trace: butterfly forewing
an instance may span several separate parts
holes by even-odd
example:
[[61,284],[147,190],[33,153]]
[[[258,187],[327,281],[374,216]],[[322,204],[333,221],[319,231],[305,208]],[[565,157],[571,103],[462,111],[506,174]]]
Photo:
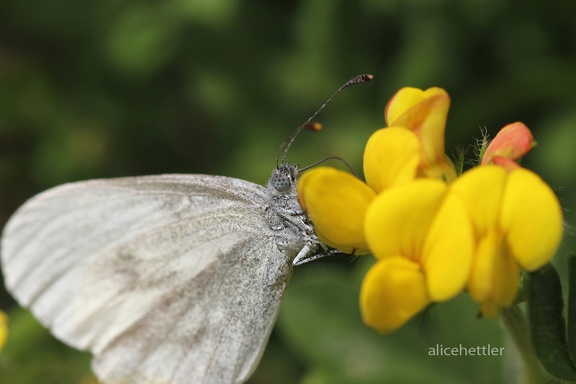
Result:
[[10,220],[2,235],[2,259],[6,285],[22,305],[30,307],[35,315],[59,338],[71,345],[94,352],[94,370],[100,378],[109,383],[224,383],[245,381],[258,362],[276,316],[280,300],[291,271],[291,259],[306,245],[298,231],[272,229],[270,223],[270,195],[266,188],[238,179],[200,175],[164,175],[72,183],[49,190],[28,201]]

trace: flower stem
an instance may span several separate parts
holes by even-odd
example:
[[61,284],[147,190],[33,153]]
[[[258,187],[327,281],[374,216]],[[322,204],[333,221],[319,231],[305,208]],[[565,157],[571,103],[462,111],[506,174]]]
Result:
[[511,337],[516,347],[519,352],[524,365],[524,384],[540,384],[543,376],[543,372],[531,344],[527,321],[523,312],[517,304],[503,310],[502,315],[503,322]]

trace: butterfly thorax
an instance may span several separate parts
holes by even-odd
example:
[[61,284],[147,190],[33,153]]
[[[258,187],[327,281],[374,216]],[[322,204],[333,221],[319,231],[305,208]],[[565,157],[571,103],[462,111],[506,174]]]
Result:
[[307,213],[303,211],[298,201],[297,190],[297,182],[299,175],[299,169],[297,164],[282,163],[273,172],[267,184],[267,189],[269,192],[269,205],[266,209],[266,216],[271,228],[277,233],[279,238],[277,243],[280,247],[284,246],[296,254],[300,255],[304,252],[310,254],[314,252],[317,248],[324,245],[316,236],[313,225]]

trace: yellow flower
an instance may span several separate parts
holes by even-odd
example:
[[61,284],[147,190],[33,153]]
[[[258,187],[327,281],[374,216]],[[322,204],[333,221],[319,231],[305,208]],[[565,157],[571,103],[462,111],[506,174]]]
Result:
[[450,182],[457,177],[453,162],[445,155],[444,142],[444,135],[447,116],[451,100],[445,90],[435,87],[424,90],[409,87],[405,87],[398,91],[390,100],[385,110],[385,118],[388,126],[401,126],[414,132],[418,137],[422,146],[422,156],[420,168],[420,174],[424,176],[443,179]]
[[472,297],[479,302],[484,316],[496,317],[502,308],[511,305],[517,294],[520,270],[533,271],[545,265],[553,256],[560,242],[563,233],[561,207],[552,190],[540,177],[528,170],[520,168],[509,171],[495,165],[486,165],[466,172],[450,186],[451,193],[458,195],[465,202],[468,213],[474,224],[476,250],[468,285],[468,289]]
[[319,167],[304,173],[298,182],[298,193],[300,205],[309,215],[315,227],[316,234],[324,243],[345,253],[358,255],[370,253],[364,235],[364,219],[368,206],[376,197],[377,193],[386,189],[393,185],[399,185],[415,178],[420,158],[420,146],[415,134],[403,128],[391,127],[376,131],[369,139],[364,153],[364,168],[367,184],[347,172],[328,167]]
[[4,346],[7,339],[8,331],[8,318],[6,314],[2,311],[0,311],[0,352],[1,352]]
[[364,323],[384,333],[393,332],[430,303],[448,300],[457,294],[464,288],[469,274],[473,252],[473,229],[462,202],[457,196],[450,194],[447,185],[441,181],[433,179],[419,179],[410,183],[392,188],[378,195],[367,211],[365,222],[365,235],[369,247],[378,261],[370,270],[363,281],[360,298],[360,305]]
[[484,315],[492,317],[498,315],[501,309],[512,304],[518,289],[520,270],[534,271],[548,262],[554,254],[562,236],[562,217],[560,205],[551,189],[535,174],[518,166],[516,161],[535,145],[531,132],[521,123],[514,123],[504,128],[488,147],[482,164],[498,164],[478,167],[465,173],[458,179],[453,165],[444,152],[444,131],[450,100],[445,91],[439,88],[431,88],[425,91],[413,88],[402,88],[388,103],[384,114],[389,127],[377,131],[369,138],[364,155],[364,172],[366,183],[346,172],[327,167],[320,167],[305,173],[298,182],[298,195],[301,206],[309,214],[319,238],[326,244],[343,252],[357,255],[373,253],[377,260],[363,281],[360,298],[361,311],[365,323],[383,333],[393,332],[429,304],[450,299],[466,288],[479,304]]

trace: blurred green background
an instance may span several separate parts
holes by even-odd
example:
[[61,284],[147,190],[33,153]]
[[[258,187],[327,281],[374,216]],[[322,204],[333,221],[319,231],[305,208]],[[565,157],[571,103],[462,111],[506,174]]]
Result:
[[[472,144],[484,126],[492,136],[505,124],[520,120],[531,128],[539,144],[523,164],[539,173],[555,188],[566,210],[566,223],[575,223],[576,153],[576,2],[563,0],[438,0],[282,1],[184,0],[142,1],[7,0],[0,2],[0,225],[28,198],[42,190],[65,182],[93,178],[166,173],[217,173],[265,184],[274,166],[277,148],[297,126],[304,122],[341,83],[362,72],[375,75],[373,82],[345,90],[316,118],[325,126],[322,133],[304,133],[293,146],[287,160],[306,165],[330,155],[342,156],[359,172],[365,139],[376,129],[383,127],[383,107],[400,86],[444,87],[453,99],[447,127],[447,152]],[[439,306],[391,336],[382,336],[362,325],[358,311],[358,287],[370,263],[370,256],[352,260],[343,256],[311,263],[295,269],[276,327],[262,362],[250,383],[513,383],[518,372],[517,357],[498,320],[477,319],[477,308],[465,295]],[[10,314],[10,339],[0,358],[0,382],[13,384],[50,383],[94,383],[89,373],[89,355],[77,352],[56,341],[2,290],[0,306]],[[503,356],[429,357],[427,349],[436,345],[470,347],[491,345],[505,348]],[[566,255],[575,249],[573,237],[567,236],[555,263],[562,269]]]

